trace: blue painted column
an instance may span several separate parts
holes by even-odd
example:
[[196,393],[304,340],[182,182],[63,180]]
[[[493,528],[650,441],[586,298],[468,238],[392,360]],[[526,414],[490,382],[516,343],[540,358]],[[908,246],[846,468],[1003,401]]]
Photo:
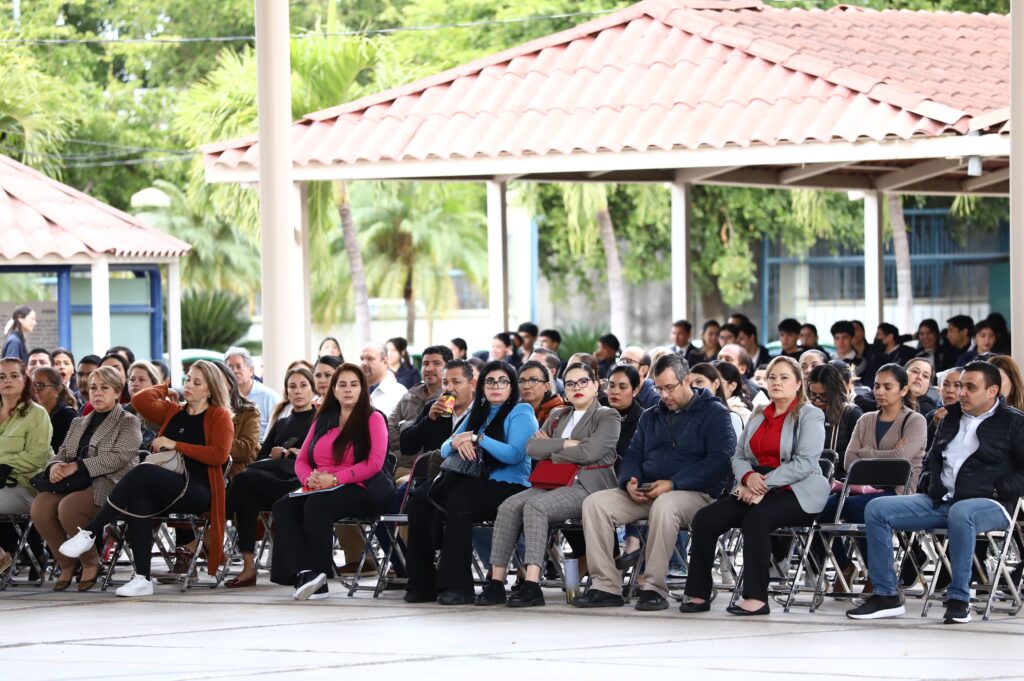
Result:
[[57,275],[58,319],[58,346],[72,350],[72,330],[71,326],[72,316],[71,285],[71,266],[58,267]]
[[159,267],[155,267],[146,271],[149,279],[151,313],[150,317],[151,359],[163,359],[163,304],[162,279]]

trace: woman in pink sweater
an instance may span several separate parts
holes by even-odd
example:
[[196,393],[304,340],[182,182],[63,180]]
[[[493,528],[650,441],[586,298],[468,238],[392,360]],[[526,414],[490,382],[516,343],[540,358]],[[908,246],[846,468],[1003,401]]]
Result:
[[388,443],[387,423],[385,417],[371,406],[365,375],[358,366],[347,363],[338,367],[295,463],[296,476],[302,485],[302,490],[280,498],[273,507],[274,554],[270,579],[276,583],[296,586],[294,598],[298,600],[318,599],[329,597],[327,580],[333,569],[333,525],[338,519],[376,516],[387,505],[394,493],[394,486],[390,475],[384,469]]

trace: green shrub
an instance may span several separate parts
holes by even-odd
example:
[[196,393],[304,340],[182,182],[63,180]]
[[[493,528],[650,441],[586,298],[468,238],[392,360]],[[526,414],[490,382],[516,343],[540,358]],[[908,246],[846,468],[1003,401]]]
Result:
[[184,348],[201,348],[221,352],[237,342],[248,330],[251,324],[247,311],[246,301],[236,294],[222,291],[201,291],[187,290],[183,296],[181,304],[182,342]]
[[581,324],[572,326],[561,332],[562,341],[559,347],[559,354],[564,361],[574,354],[579,353],[593,354],[599,337],[607,332],[605,328],[597,326],[589,326]]

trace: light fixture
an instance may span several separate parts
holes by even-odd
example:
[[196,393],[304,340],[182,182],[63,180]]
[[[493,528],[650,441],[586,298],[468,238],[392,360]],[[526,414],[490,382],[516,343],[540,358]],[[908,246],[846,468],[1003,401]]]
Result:
[[983,173],[983,158],[977,155],[968,156],[967,165],[967,175],[971,177],[980,177]]

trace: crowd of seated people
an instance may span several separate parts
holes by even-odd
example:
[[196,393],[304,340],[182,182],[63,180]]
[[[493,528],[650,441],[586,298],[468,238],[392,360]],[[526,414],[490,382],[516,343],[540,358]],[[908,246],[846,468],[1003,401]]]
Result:
[[[689,320],[674,321],[665,345],[645,349],[604,333],[591,353],[560,354],[561,333],[529,323],[493,335],[489,349],[473,353],[462,338],[424,348],[415,360],[404,337],[363,345],[358,364],[345,364],[338,339],[325,338],[315,361],[295,360],[285,373],[283,399],[257,375],[248,350],[230,347],[221,362],[196,361],[177,390],[164,363],[140,360],[124,345],[76,359],[69,350],[29,347],[35,313],[19,307],[9,325],[6,344],[13,354],[0,362],[0,515],[30,515],[38,535],[27,549],[56,564],[54,590],[88,590],[97,582],[107,526],[120,522],[134,559],[134,577],[115,591],[120,596],[151,595],[152,519],[173,512],[210,515],[210,530],[201,546],[187,530],[176,529],[175,581],[202,556],[211,575],[223,566],[226,525],[230,524],[242,569],[225,586],[240,589],[257,584],[256,549],[264,513],[275,541],[270,581],[290,586],[297,601],[327,597],[332,574],[352,574],[366,548],[362,534],[335,521],[397,512],[408,485],[408,533],[397,569],[407,580],[405,601],[522,607],[542,605],[549,528],[569,520],[583,525],[564,534],[591,585],[573,604],[582,608],[622,606],[624,570],[641,561],[637,610],[660,610],[668,606],[667,576],[680,532],[689,532],[689,567],[682,613],[709,611],[719,536],[733,528],[743,535],[743,597],[727,611],[743,616],[769,613],[768,583],[775,528],[833,521],[847,470],[860,459],[905,458],[913,469],[909,487],[859,490],[842,507],[842,521],[867,524],[868,536],[856,547],[869,572],[866,600],[847,615],[866,620],[903,613],[893,561],[892,532],[949,527],[952,572],[945,621],[967,622],[976,532],[1004,528],[1024,485],[1024,379],[1012,356],[1006,322],[998,313],[978,322],[965,315],[921,322],[912,338],[883,321],[869,344],[862,322],[841,320],[831,324],[831,354],[813,324],[783,318],[775,357],[743,314],[703,322],[699,342]],[[18,561],[14,534],[0,530],[0,576]],[[837,540],[831,552],[849,585],[854,559]],[[428,476],[412,481],[412,462],[421,454],[433,455]],[[482,591],[474,592],[473,561],[479,559],[488,573]],[[824,454],[835,464],[832,481],[817,464]],[[819,565],[825,547],[818,541],[811,549]],[[615,531],[629,525],[623,547]],[[346,560],[335,563],[336,540]],[[511,594],[506,580],[519,574]]]

